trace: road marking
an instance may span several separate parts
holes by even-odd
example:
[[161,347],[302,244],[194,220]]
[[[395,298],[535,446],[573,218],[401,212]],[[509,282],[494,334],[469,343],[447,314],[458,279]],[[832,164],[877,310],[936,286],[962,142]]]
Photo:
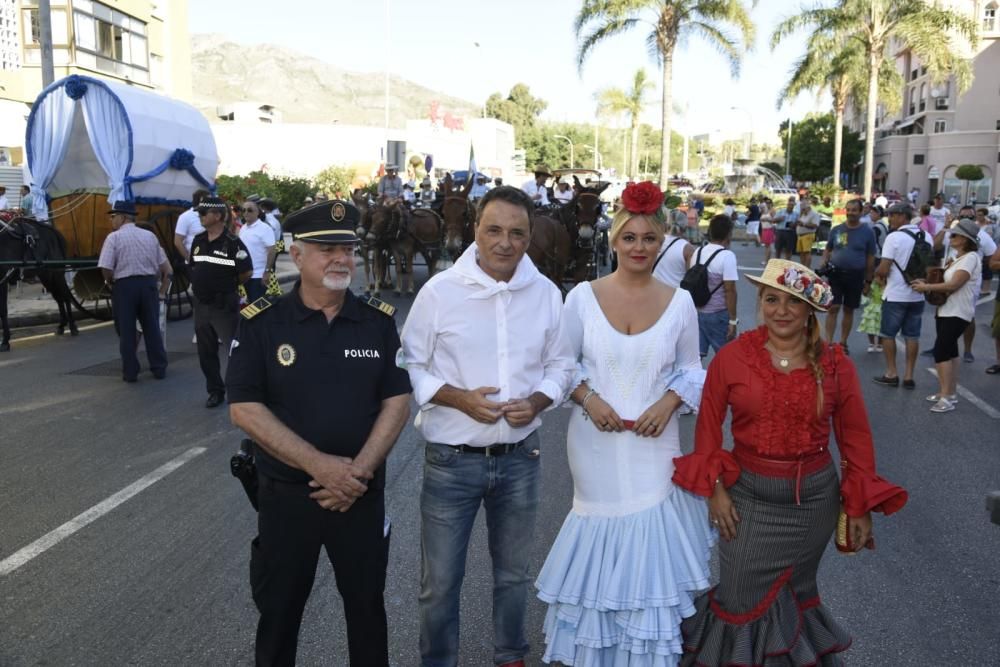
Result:
[[7,575],[94,521],[111,511],[197,456],[208,450],[204,447],[193,447],[150,473],[67,522],[0,562],[0,577]]
[[[988,415],[991,418],[1000,420],[1000,411],[994,408],[967,389],[961,385],[956,385],[956,389],[957,393]],[[936,377],[938,374],[935,368],[928,368],[927,371]]]
[[42,398],[38,400],[26,403],[9,405],[0,408],[0,416],[5,415],[31,411],[43,408],[47,408],[88,397],[93,395],[93,391],[86,391],[77,393],[63,394],[59,396]]
[[12,359],[4,361],[0,361],[0,368],[16,365],[30,361],[34,357],[27,357],[25,358],[20,358]]
[[737,269],[746,272],[748,271],[753,272],[763,272],[764,268],[764,264],[759,266],[750,267],[744,266],[738,266]]
[[[39,334],[25,337],[13,338],[11,340],[12,347],[16,347],[19,343],[57,336],[54,332],[49,332],[51,333]],[[90,325],[78,327],[78,331],[86,331],[106,327],[112,325],[114,321],[108,321]],[[64,337],[70,335],[64,333]]]
[[986,297],[981,297],[977,300],[976,305],[977,307],[994,300],[994,296],[984,296]]

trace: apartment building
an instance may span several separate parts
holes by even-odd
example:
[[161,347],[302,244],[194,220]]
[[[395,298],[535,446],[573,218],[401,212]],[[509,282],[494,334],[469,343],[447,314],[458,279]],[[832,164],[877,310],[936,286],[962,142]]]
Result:
[[[187,0],[50,0],[54,71],[55,80],[74,74],[113,79],[159,92],[168,96],[185,100],[191,100],[191,56]],[[0,147],[14,164],[22,162],[25,125],[30,106],[42,89],[41,57],[37,0],[0,0]]]
[[[956,169],[962,164],[976,164],[982,168],[985,178],[969,185],[968,195],[980,202],[988,201],[1000,188],[1000,9],[999,0],[941,0],[941,4],[976,15],[981,25],[980,42],[973,56],[974,79],[971,87],[959,96],[953,79],[935,83],[914,53],[904,49],[895,53],[897,67],[904,81],[902,109],[891,115],[880,105],[876,114],[876,140],[874,154],[874,190],[894,190],[903,193],[919,187],[922,200],[936,192],[962,199],[966,196],[966,183],[955,178]],[[858,114],[848,113],[845,123],[855,131],[865,134],[865,115],[863,110]],[[859,164],[853,175],[852,183],[859,183],[864,167]]]

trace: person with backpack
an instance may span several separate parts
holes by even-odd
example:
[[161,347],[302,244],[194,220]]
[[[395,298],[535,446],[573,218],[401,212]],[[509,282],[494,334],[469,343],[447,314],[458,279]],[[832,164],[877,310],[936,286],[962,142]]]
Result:
[[737,295],[736,284],[738,280],[737,258],[729,248],[733,226],[731,219],[724,215],[716,215],[710,221],[708,231],[709,243],[694,252],[689,261],[689,267],[680,284],[681,288],[689,292],[698,311],[698,317],[701,358],[706,357],[710,347],[717,353],[721,347],[736,336],[738,323],[737,314]]
[[898,387],[900,383],[896,361],[896,335],[901,332],[905,342],[905,366],[902,385],[907,389],[915,389],[914,371],[919,351],[919,343],[925,301],[923,295],[913,289],[910,283],[926,278],[926,271],[933,263],[933,251],[925,233],[912,223],[913,209],[909,204],[901,203],[889,208],[889,223],[890,233],[886,236],[876,277],[884,286],[880,335],[886,362],[885,374],[874,378],[874,382],[883,386]]

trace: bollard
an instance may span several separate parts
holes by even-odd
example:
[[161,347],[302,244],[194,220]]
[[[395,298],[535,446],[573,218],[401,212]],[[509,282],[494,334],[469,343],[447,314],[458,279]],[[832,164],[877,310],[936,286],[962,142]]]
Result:
[[991,522],[997,525],[1000,525],[1000,491],[996,491],[988,494],[986,498],[986,504],[987,510],[990,514],[990,518]]

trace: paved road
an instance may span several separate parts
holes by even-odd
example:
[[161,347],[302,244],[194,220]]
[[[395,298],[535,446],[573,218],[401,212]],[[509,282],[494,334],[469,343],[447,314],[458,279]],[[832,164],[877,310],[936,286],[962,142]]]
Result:
[[[168,378],[160,383],[144,373],[136,386],[120,382],[113,332],[108,326],[87,331],[79,338],[49,338],[16,344],[13,352],[0,357],[3,399],[0,403],[0,665],[241,665],[251,663],[255,615],[247,585],[248,548],[256,518],[226,466],[240,436],[223,411],[207,411],[189,321],[170,324],[168,343],[172,361]],[[821,592],[834,613],[856,636],[847,658],[851,665],[1000,665],[1000,527],[987,523],[984,494],[1000,487],[1000,422],[965,399],[954,413],[932,416],[922,398],[935,389],[934,377],[921,369],[916,392],[883,388],[866,381],[883,370],[879,359],[865,354],[862,335],[851,338],[870,408],[882,475],[909,488],[912,500],[898,516],[876,520],[878,551],[854,557],[839,556],[832,547],[819,572]],[[418,434],[408,426],[391,455],[387,498],[394,525],[387,598],[393,664],[417,665],[418,507],[423,452]],[[550,412],[543,427],[544,492],[533,558],[540,565],[571,503],[571,485],[563,443],[568,410]],[[321,565],[300,638],[300,665],[347,665],[342,614],[330,568]],[[489,601],[491,582],[481,520],[470,553],[463,596],[461,665],[490,665]],[[982,372],[993,345],[983,324],[974,349],[981,362],[963,366],[962,386],[1000,411],[1000,384]],[[19,568],[3,573],[15,553],[56,529],[70,535],[49,548],[37,547]],[[542,604],[532,601],[527,618],[535,663],[541,646]],[[741,320],[754,322],[753,294],[748,284],[740,286]],[[741,267],[759,266],[760,250],[738,247]],[[682,440],[690,447],[693,418],[683,417]],[[400,307],[399,322],[406,316],[407,300],[389,298]],[[925,343],[933,334],[928,317]],[[981,319],[993,306],[980,306]]]

